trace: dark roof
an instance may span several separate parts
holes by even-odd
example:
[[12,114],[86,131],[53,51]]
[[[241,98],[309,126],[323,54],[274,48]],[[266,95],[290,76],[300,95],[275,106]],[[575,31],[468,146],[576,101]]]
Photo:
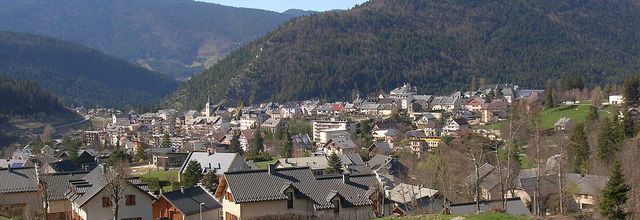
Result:
[[[327,198],[332,194],[341,195],[344,206],[360,206],[372,204],[367,194],[368,190],[377,184],[376,176],[370,175],[351,176],[348,183],[344,183],[342,176],[320,177],[316,178],[308,167],[300,168],[286,168],[276,169],[274,174],[270,174],[267,170],[243,171],[225,173],[225,178],[233,194],[236,203],[255,202],[261,201],[284,200],[288,197],[281,191],[290,187],[296,188],[296,193],[312,200],[315,209],[324,209],[333,208],[333,204]],[[256,187],[256,183],[260,183],[260,187]]]
[[[106,175],[113,175],[111,169],[103,165],[99,165],[81,179],[75,180],[69,180],[69,189],[65,191],[65,196],[75,203],[80,207],[81,207],[92,198],[101,191],[105,187],[104,179]],[[148,186],[142,183],[139,178],[127,178],[132,187],[136,188],[142,191],[147,195],[152,196],[145,191],[148,190]]]
[[62,161],[58,161],[49,163],[47,164],[56,172],[65,172],[78,171],[82,168],[81,167],[70,160],[60,160]]
[[452,120],[456,122],[456,124],[457,124],[461,126],[468,125],[468,123],[466,119],[462,118],[456,118]]
[[31,192],[36,191],[37,189],[36,173],[34,167],[24,167],[22,168],[0,169],[0,193],[8,193]]
[[341,161],[343,165],[363,165],[364,163],[361,156],[357,153],[351,153],[349,154],[341,154],[340,157]]
[[204,203],[202,211],[207,211],[213,209],[221,208],[222,207],[215,199],[212,195],[206,192],[203,188],[199,186],[194,186],[196,187],[186,188],[182,190],[178,190],[162,194],[161,197],[163,197],[170,203],[178,209],[185,215],[190,215],[194,214],[199,213],[200,209],[200,204]]
[[59,200],[66,199],[65,193],[68,189],[69,185],[69,181],[80,180],[89,172],[87,171],[82,171],[80,172],[69,172],[61,173],[47,174],[48,188],[49,193],[48,194],[49,200]]
[[[506,202],[506,212],[511,215],[528,216],[532,215],[527,207],[520,198],[508,198]],[[465,202],[467,203],[450,204],[450,210],[452,214],[476,214],[477,210],[476,203],[474,202]],[[492,200],[490,201],[482,201],[480,204],[480,210],[484,212],[490,211],[496,208],[501,208],[501,200]]]

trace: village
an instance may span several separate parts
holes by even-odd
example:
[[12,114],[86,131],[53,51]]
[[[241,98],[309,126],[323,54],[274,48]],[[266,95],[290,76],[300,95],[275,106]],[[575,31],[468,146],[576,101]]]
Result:
[[[421,95],[415,86],[406,83],[386,93],[367,98],[358,96],[349,101],[325,102],[319,100],[251,105],[206,102],[203,109],[183,111],[167,109],[143,113],[110,109],[75,108],[79,114],[100,122],[60,137],[16,149],[0,162],[0,210],[23,216],[34,216],[45,212],[48,219],[109,219],[117,213],[120,219],[333,219],[362,219],[423,214],[473,214],[498,210],[516,216],[539,216],[594,212],[597,200],[609,177],[605,169],[598,171],[594,162],[590,166],[578,164],[576,169],[567,168],[586,160],[574,159],[575,129],[582,131],[589,121],[598,121],[596,115],[608,114],[615,118],[637,118],[638,112],[635,108],[623,109],[624,97],[613,93],[590,98],[595,91],[551,94],[547,89],[524,89],[512,84],[483,85],[471,91],[458,91],[446,96]],[[579,111],[584,116],[575,118],[558,111]],[[538,116],[547,111],[552,116]]]

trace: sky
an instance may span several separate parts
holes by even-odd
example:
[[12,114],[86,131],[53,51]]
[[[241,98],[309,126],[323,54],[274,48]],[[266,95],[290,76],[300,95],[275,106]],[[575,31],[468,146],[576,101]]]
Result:
[[199,0],[202,1],[237,7],[253,8],[262,9],[279,12],[285,11],[289,9],[298,9],[318,11],[325,11],[337,9],[350,9],[355,5],[368,1],[366,0]]

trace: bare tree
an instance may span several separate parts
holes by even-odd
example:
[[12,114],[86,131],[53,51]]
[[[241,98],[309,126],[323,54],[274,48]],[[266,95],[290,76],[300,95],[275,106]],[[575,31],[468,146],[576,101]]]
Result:
[[479,136],[475,134],[464,134],[455,145],[463,155],[471,161],[474,167],[475,178],[474,183],[474,194],[476,205],[477,212],[480,212],[481,188],[480,190],[480,167],[485,163],[485,159],[486,149],[488,145],[486,138]]
[[118,220],[119,211],[120,205],[121,200],[125,198],[127,189],[127,185],[131,184],[128,181],[129,174],[128,163],[120,161],[116,163],[110,167],[106,167],[102,165],[103,176],[101,180],[104,187],[104,191],[106,195],[110,202],[111,207],[114,220]]
[[48,219],[47,213],[49,209],[50,202],[49,200],[51,183],[52,181],[52,175],[50,174],[46,174],[45,171],[44,167],[37,164],[35,164],[36,180],[37,185],[38,187],[38,191],[39,197],[41,200],[43,207],[42,206],[43,219],[46,220]]

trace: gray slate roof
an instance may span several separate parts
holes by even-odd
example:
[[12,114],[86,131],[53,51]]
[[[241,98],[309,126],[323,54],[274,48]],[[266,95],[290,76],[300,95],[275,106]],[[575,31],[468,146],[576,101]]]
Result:
[[[286,200],[287,196],[283,193],[285,188],[294,187],[298,195],[308,198],[313,201],[313,205],[315,209],[328,209],[333,207],[329,199],[337,195],[342,197],[343,205],[348,206],[356,206],[371,205],[372,203],[369,198],[367,191],[378,183],[374,175],[350,176],[350,183],[344,183],[341,176],[329,177],[320,177],[316,178],[308,167],[301,168],[286,168],[276,169],[275,173],[271,174],[266,170],[244,171],[225,173],[225,178],[232,193],[236,203],[256,202],[261,201]],[[260,187],[255,187],[258,182]]]
[[[507,199],[506,210],[507,213],[512,215],[527,216],[531,216],[532,214],[520,198],[511,198]],[[450,210],[452,214],[476,214],[477,208],[475,202],[467,202],[469,203],[450,204]],[[501,207],[501,200],[493,200],[491,201],[484,201],[480,203],[480,211],[486,212],[491,210],[497,207]]]
[[67,192],[69,185],[69,181],[80,180],[89,172],[87,171],[80,172],[72,172],[60,173],[48,174],[49,176],[47,180],[48,182],[48,195],[50,201],[66,199],[65,194]]
[[[209,165],[211,165],[211,168],[215,170],[216,175],[220,176],[225,172],[232,171],[236,171],[239,169],[250,169],[246,163],[239,154],[235,153],[218,153],[210,154],[207,152],[191,152],[186,159],[183,164],[180,170],[180,173],[184,173],[183,172],[189,162],[190,161],[194,160],[200,163],[203,172],[209,171]],[[240,167],[231,167],[235,159],[240,163],[244,163],[244,166]],[[218,170],[218,164],[220,168]]]
[[32,192],[37,190],[36,175],[35,169],[32,167],[24,167],[22,168],[0,169],[0,193],[11,193],[28,192]]
[[179,190],[174,191],[165,193],[160,196],[163,197],[174,206],[178,209],[185,215],[189,215],[198,214],[200,211],[200,203],[205,203],[202,207],[202,212],[223,207],[215,199],[212,195],[207,192],[203,188],[199,186],[188,188],[183,189],[183,191]]

